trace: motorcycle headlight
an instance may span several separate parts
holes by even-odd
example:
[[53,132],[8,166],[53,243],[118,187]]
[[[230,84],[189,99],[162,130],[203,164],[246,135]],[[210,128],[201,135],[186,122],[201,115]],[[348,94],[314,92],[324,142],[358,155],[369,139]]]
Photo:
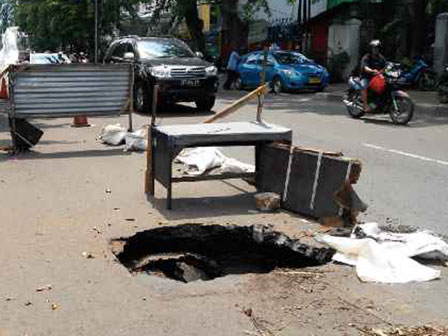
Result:
[[161,78],[165,78],[170,77],[170,71],[168,67],[162,66],[151,67],[151,75],[155,77]]
[[214,66],[210,66],[205,69],[207,77],[208,76],[216,76],[218,73],[218,69]]

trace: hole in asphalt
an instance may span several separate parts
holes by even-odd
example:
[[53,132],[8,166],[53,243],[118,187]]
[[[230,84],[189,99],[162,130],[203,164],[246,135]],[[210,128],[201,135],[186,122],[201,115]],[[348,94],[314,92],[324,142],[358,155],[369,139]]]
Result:
[[121,263],[133,274],[145,273],[172,279],[186,283],[198,280],[210,280],[230,274],[259,273],[267,273],[278,267],[297,268],[322,265],[330,260],[334,252],[332,249],[315,247],[303,243],[297,239],[293,239],[281,233],[273,231],[268,227],[263,225],[249,226],[185,224],[176,226],[156,228],[138,233],[130,237],[111,240],[111,244],[113,252]]

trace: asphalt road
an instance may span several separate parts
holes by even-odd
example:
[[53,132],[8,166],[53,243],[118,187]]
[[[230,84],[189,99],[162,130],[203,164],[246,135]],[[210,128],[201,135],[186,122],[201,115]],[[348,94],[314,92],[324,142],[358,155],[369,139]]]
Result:
[[[310,234],[322,228],[311,221],[303,221],[300,216],[281,211],[268,214],[255,211],[252,193],[254,189],[242,181],[210,181],[191,184],[179,182],[174,189],[174,209],[166,211],[164,189],[157,185],[155,198],[147,198],[143,191],[145,164],[145,154],[124,152],[122,147],[108,147],[95,140],[103,126],[116,123],[127,124],[127,117],[88,118],[92,128],[70,128],[71,119],[36,120],[32,123],[46,132],[32,153],[14,156],[0,152],[0,235],[3,239],[0,245],[0,335],[140,335],[146,329],[150,335],[209,335],[211,329],[215,336],[239,335],[260,333],[253,321],[259,321],[277,335],[357,335],[361,326],[383,327],[393,325],[447,325],[446,305],[448,301],[447,268],[441,268],[443,278],[439,281],[391,286],[360,283],[353,268],[334,264],[292,273],[282,269],[266,274],[238,272],[212,281],[199,281],[185,284],[153,276],[132,276],[111,254],[110,239],[130,236],[148,229],[183,223],[238,225],[268,224],[292,237],[299,237],[303,243],[315,244]],[[357,190],[371,206],[364,219],[385,223],[388,217],[397,223],[418,226],[446,234],[446,172],[448,156],[445,150],[447,119],[418,119],[410,127],[396,127],[385,121],[358,121],[348,118],[340,104],[317,100],[313,94],[268,96],[263,116],[267,121],[293,127],[295,144],[342,151],[366,162]],[[160,112],[156,122],[164,124],[197,123],[213,114],[200,112],[188,105],[179,105]],[[222,92],[219,96],[215,112],[230,104],[245,92]],[[252,103],[228,119],[255,120],[256,105]],[[229,154],[247,162],[254,158],[247,148],[232,148]],[[0,146],[11,142],[4,119],[0,117]],[[135,130],[149,122],[148,116],[136,115],[134,121]],[[247,307],[254,311],[250,318],[244,311]],[[50,289],[41,291],[48,284]]]
[[[267,95],[263,116],[266,121],[293,128],[293,143],[333,151],[342,151],[345,155],[361,159],[364,163],[362,175],[356,189],[360,196],[369,206],[368,211],[359,218],[364,221],[375,221],[381,224],[396,224],[412,226],[432,230],[438,233],[448,235],[448,149],[448,110],[446,117],[439,114],[436,116],[420,115],[417,109],[413,121],[407,126],[397,126],[392,124],[387,116],[373,117],[360,120],[351,119],[346,113],[342,103],[328,101],[312,93],[300,93],[296,94]],[[177,105],[160,112],[156,121],[162,124],[197,123],[212,115],[211,113],[200,113],[191,105]],[[220,92],[213,112],[219,111],[247,93],[235,91]],[[255,120],[256,110],[255,101],[224,120]],[[226,150],[229,155],[250,163],[253,159],[253,151],[246,147]],[[148,116],[138,116],[134,118],[137,127],[148,122]],[[4,119],[0,126],[0,130],[6,131]],[[92,119],[92,122],[101,125],[103,121]],[[127,118],[123,118],[124,125]],[[117,122],[111,119],[110,123]]]
[[[369,204],[369,210],[360,218],[365,221],[375,221],[381,224],[396,224],[414,226],[448,235],[448,152],[447,148],[448,138],[448,111],[446,117],[420,115],[416,109],[414,121],[407,126],[392,125],[387,116],[373,117],[362,120],[355,120],[348,117],[342,103],[329,102],[314,94],[282,94],[267,97],[263,118],[268,121],[288,126],[293,129],[294,144],[314,147],[329,150],[342,151],[345,155],[361,159],[365,163],[362,176],[356,188],[363,200]],[[242,92],[227,92],[221,94],[215,110],[219,110],[233,98],[241,96]],[[255,105],[250,105],[231,118],[238,119],[255,118]]]

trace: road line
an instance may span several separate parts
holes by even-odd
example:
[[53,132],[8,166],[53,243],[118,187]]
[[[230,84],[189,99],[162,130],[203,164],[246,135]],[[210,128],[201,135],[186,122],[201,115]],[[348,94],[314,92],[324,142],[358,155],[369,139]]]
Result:
[[405,152],[399,150],[391,149],[371,144],[365,143],[363,143],[363,146],[375,149],[392,153],[401,155],[428,162],[431,162],[436,163],[442,165],[448,166],[448,162],[446,161],[435,159],[430,158],[418,155]]

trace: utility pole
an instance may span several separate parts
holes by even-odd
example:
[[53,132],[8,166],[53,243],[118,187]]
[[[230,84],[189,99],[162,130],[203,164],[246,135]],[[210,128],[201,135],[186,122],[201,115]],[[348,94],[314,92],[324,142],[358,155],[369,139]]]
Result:
[[95,41],[95,45],[94,58],[95,64],[98,64],[98,51],[99,41],[98,26],[99,22],[98,17],[98,1],[100,0],[94,0],[95,2]]

